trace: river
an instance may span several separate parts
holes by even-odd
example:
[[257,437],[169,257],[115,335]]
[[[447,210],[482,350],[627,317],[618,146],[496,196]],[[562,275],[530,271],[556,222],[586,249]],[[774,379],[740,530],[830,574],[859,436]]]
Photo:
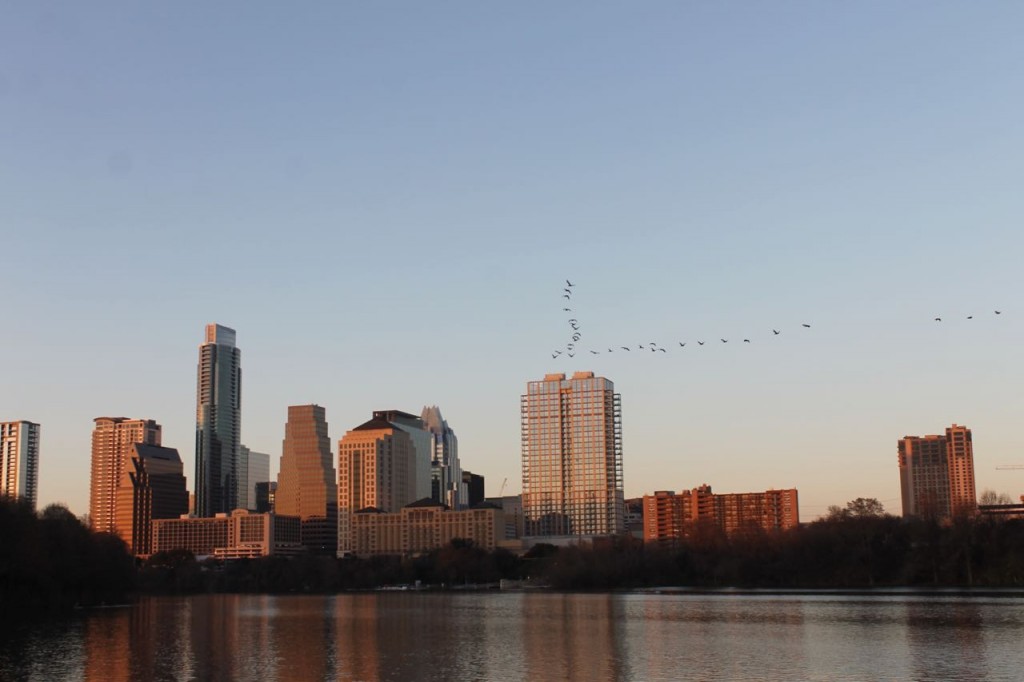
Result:
[[145,598],[131,607],[102,609],[5,633],[0,648],[0,680],[276,680],[285,681],[552,680],[787,680],[1018,680],[1024,678],[1024,598],[991,596],[916,596],[912,594],[566,594],[538,593],[381,593],[322,596],[223,595]]

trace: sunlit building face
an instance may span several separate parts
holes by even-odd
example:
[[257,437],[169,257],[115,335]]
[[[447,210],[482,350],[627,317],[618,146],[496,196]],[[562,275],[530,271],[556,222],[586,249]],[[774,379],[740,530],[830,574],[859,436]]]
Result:
[[543,381],[528,382],[526,393],[521,399],[523,504],[526,536],[581,536],[617,534],[624,531],[624,510],[620,398],[611,381],[588,372],[577,372],[568,380],[564,374],[548,374]]

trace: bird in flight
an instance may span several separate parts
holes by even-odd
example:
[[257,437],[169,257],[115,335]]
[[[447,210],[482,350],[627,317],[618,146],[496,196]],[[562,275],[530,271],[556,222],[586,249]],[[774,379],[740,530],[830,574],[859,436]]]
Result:
[[572,287],[575,285],[572,283],[567,279],[566,280],[567,285],[568,287]]
[[568,294],[563,294],[563,298],[569,299],[570,297],[570,295]]
[[805,328],[810,328],[811,326],[812,325],[808,324],[805,323],[801,325]]
[[722,343],[728,343],[728,340],[723,338],[724,339],[720,339]]
[[571,312],[573,310],[570,308],[563,308],[563,311],[567,312]]
[[666,352],[666,349],[662,348],[659,348],[655,349],[651,349],[653,350],[657,350],[664,353]]
[[614,349],[608,348],[607,352],[612,354],[613,350]]
[[780,331],[774,329],[772,330],[774,335],[779,335],[780,333]]
[[1001,313],[1001,311],[996,310],[993,312],[997,315],[1000,315]]
[[939,322],[941,322],[942,321],[940,317],[936,317],[935,319],[934,317],[934,321]]
[[748,339],[743,339],[743,342],[746,343],[750,343],[750,340]]
[[622,346],[622,350],[629,351],[631,351],[632,350],[628,347]]
[[968,315],[966,319],[970,320],[973,319],[973,315]]
[[600,354],[600,352],[599,351],[591,350],[590,349],[590,353],[593,354]]
[[701,341],[696,342],[701,346],[705,345],[705,342]]
[[679,346],[681,347],[685,347],[686,343],[684,342],[679,342]]

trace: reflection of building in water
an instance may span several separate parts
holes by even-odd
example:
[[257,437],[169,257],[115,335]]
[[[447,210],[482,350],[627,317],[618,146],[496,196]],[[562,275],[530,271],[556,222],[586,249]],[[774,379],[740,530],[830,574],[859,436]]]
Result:
[[352,543],[349,551],[356,556],[411,554],[427,552],[447,545],[456,538],[472,541],[475,546],[490,551],[506,536],[504,511],[490,505],[459,511],[451,511],[428,497],[406,506],[396,513],[387,513],[375,508],[366,508],[352,515]]
[[212,518],[188,518],[153,520],[153,552],[187,550],[196,555],[214,555],[220,558],[247,558],[274,555],[293,555],[303,552],[300,540],[300,523],[297,517],[269,514],[252,514],[244,510],[235,510],[231,515],[219,514]]
[[276,676],[272,678],[280,682],[305,682],[309,680],[327,680],[344,679],[337,674],[336,630],[339,624],[334,611],[335,597],[310,596],[274,598],[269,608],[273,613],[272,645],[276,653]]
[[748,528],[756,528],[766,531],[777,531],[795,528],[799,525],[798,493],[796,489],[774,490],[752,493],[714,494],[707,484],[677,494],[671,491],[659,491],[643,497],[643,524],[645,541],[668,545],[690,535],[702,523],[712,523],[727,534],[734,534]]
[[623,664],[627,657],[621,641],[623,635],[617,629],[618,622],[622,619],[621,606],[615,595],[560,595],[531,593],[523,595],[521,622],[523,626],[521,637],[525,661],[524,680],[566,680],[572,682],[589,682],[593,680],[616,680],[633,678]]
[[543,381],[528,381],[526,394],[521,397],[521,414],[523,506],[527,536],[594,536],[619,534],[624,531],[624,513],[620,397],[611,381],[588,372],[577,372],[567,381],[564,374],[547,374]]
[[945,435],[907,436],[898,441],[898,460],[901,486],[902,512],[904,517],[913,516],[944,519],[977,512],[973,457],[972,433],[969,428],[954,424],[946,429]]

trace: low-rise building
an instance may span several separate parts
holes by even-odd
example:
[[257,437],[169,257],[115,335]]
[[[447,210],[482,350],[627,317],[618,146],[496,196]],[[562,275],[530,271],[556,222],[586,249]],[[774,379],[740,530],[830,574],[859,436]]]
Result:
[[300,539],[300,521],[298,517],[273,514],[254,514],[242,509],[237,509],[230,514],[220,513],[213,517],[153,520],[153,553],[184,549],[198,556],[215,556],[219,558],[248,558],[276,555],[295,555],[304,551]]
[[710,486],[706,484],[677,494],[671,491],[659,491],[643,497],[643,536],[645,541],[669,546],[690,535],[700,524],[712,524],[730,536],[748,529],[759,529],[765,531],[777,531],[795,528],[800,524],[797,489],[772,490],[750,493],[714,494]]
[[429,498],[404,506],[399,512],[388,513],[373,507],[365,508],[352,515],[352,543],[351,553],[357,556],[400,555],[423,553],[445,546],[455,539],[469,540],[476,546],[489,551],[495,549],[498,542],[504,540],[506,531],[504,512],[500,508],[485,504],[467,510],[453,511]]

